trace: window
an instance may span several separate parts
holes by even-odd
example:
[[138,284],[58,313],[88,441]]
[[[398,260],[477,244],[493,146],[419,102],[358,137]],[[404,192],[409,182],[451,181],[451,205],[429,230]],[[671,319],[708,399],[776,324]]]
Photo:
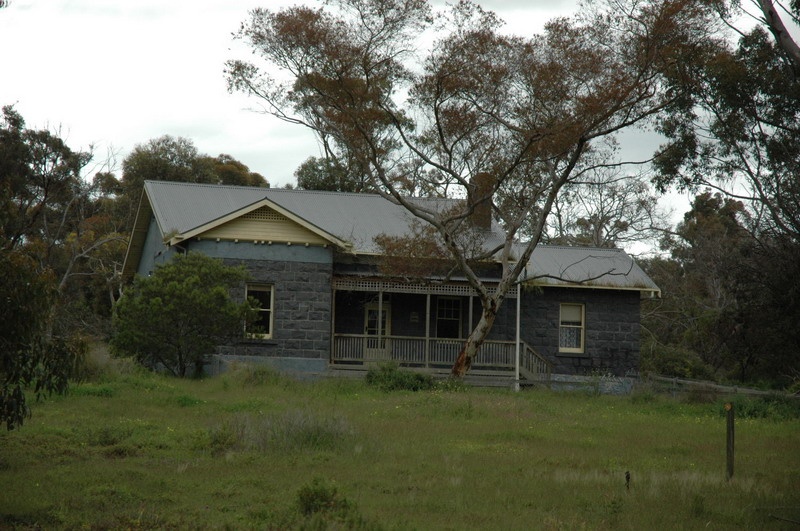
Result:
[[584,306],[580,304],[561,304],[560,309],[559,344],[559,352],[570,353],[584,353]]
[[257,300],[260,307],[257,318],[247,326],[246,333],[247,337],[267,339],[272,337],[273,325],[273,317],[274,287],[269,285],[248,285],[246,288],[246,297]]
[[436,329],[437,337],[442,338],[461,338],[461,300],[453,297],[439,297],[437,300],[436,323]]

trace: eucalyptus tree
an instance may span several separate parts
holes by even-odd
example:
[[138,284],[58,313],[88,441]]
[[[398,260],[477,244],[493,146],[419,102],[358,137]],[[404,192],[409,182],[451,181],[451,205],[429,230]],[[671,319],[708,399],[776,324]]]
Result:
[[49,131],[27,128],[23,117],[10,106],[4,106],[0,118],[0,287],[0,420],[10,429],[20,425],[29,413],[25,392],[31,388],[37,394],[64,391],[75,361],[79,358],[83,347],[72,335],[73,330],[58,329],[56,323],[67,298],[68,287],[80,275],[86,273],[84,266],[88,257],[102,248],[114,238],[99,231],[90,230],[85,215],[92,202],[81,174],[91,157],[91,153],[71,150],[59,135]]
[[658,241],[670,230],[669,212],[659,205],[658,197],[644,177],[632,177],[621,168],[603,168],[589,174],[580,182],[567,187],[557,199],[550,217],[546,237],[548,243],[553,244],[615,248],[639,244],[657,245]]
[[[661,121],[660,129],[669,139],[658,152],[655,162],[660,174],[656,182],[662,187],[710,187],[746,204],[754,217],[755,229],[762,234],[784,235],[800,243],[800,130],[800,53],[791,33],[786,31],[776,4],[769,0],[760,0],[755,4],[761,14],[757,24],[746,31],[738,28],[731,17],[742,12],[734,6],[721,6],[719,13],[729,29],[728,36],[721,33],[698,54],[682,65],[685,103]],[[797,3],[783,11],[796,23],[798,19]],[[739,38],[734,45],[730,36]]]
[[[629,127],[643,125],[676,103],[681,86],[673,79],[681,74],[679,68],[707,27],[709,12],[690,0],[652,0],[645,2],[611,2],[607,6],[583,10],[580,16],[551,20],[540,35],[517,36],[504,33],[498,16],[468,1],[459,2],[437,17],[426,0],[330,0],[318,9],[300,5],[279,10],[255,9],[236,35],[254,51],[255,61],[233,60],[226,65],[229,87],[260,99],[267,112],[279,119],[312,129],[323,142],[370,179],[373,189],[402,206],[435,231],[449,257],[479,295],[483,310],[454,366],[453,374],[460,377],[467,371],[492,326],[497,313],[540,240],[554,204],[564,186],[582,178],[592,167],[609,163],[603,151],[617,133]],[[475,210],[488,209],[505,230],[504,241],[473,256],[475,238],[463,234],[483,235],[480,226],[471,223]],[[409,199],[408,188],[430,194],[448,194],[465,199],[460,208],[442,212]],[[483,282],[471,264],[491,257],[502,262],[503,276],[495,286]],[[518,245],[523,227],[527,228],[525,245]],[[436,32],[428,47],[424,38]]]

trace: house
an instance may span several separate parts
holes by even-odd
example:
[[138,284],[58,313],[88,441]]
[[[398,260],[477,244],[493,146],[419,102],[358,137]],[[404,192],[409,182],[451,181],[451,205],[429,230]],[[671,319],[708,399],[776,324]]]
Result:
[[[260,318],[235,343],[218,347],[217,360],[260,359],[283,370],[324,373],[334,368],[360,368],[379,360],[394,360],[409,367],[451,368],[465,338],[480,315],[480,302],[464,278],[430,278],[427,282],[399,280],[382,274],[376,265],[381,257],[376,236],[408,236],[413,218],[405,209],[378,195],[147,181],[145,185],[123,270],[123,276],[148,275],[176,253],[201,252],[233,264],[245,264],[253,278],[234,295],[256,297],[261,303]],[[581,375],[599,372],[621,376],[639,368],[640,299],[659,296],[659,289],[623,250],[551,246],[540,245],[534,252],[525,272],[499,312],[495,323],[471,370],[516,375],[536,381],[550,374]],[[500,263],[490,263],[481,271],[489,285],[500,275]],[[489,240],[503,237],[497,226],[486,233]]]

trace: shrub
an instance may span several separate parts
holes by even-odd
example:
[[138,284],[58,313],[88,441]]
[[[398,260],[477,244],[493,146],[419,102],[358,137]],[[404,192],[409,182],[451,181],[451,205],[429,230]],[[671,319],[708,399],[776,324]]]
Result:
[[239,287],[249,276],[242,266],[233,267],[224,265],[222,261],[197,253],[175,256],[169,263],[159,266],[151,277],[138,277],[114,306],[113,323],[114,332],[110,345],[115,356],[133,357],[148,368],[170,371],[174,376],[202,375],[208,354],[213,352],[215,346],[241,334],[243,323],[254,314],[249,302],[236,302],[231,297],[231,290]]
[[657,344],[643,346],[641,353],[641,371],[650,372],[666,376],[704,380],[711,380],[714,376],[714,369],[703,362],[699,355],[692,350],[674,346]]
[[340,495],[336,486],[316,477],[311,484],[305,485],[298,490],[297,497],[297,509],[305,520],[298,528],[304,530],[317,530],[322,531],[332,529],[344,529],[357,530],[380,529],[380,527],[368,524],[360,514],[355,505]]
[[365,379],[367,385],[373,386],[385,391],[405,390],[412,391],[428,390],[433,389],[435,385],[435,381],[432,376],[409,371],[401,370],[396,363],[384,363],[375,368],[371,368],[368,372]]
[[719,410],[721,415],[725,415],[724,402],[732,402],[734,405],[734,410],[736,418],[765,419],[780,421],[796,419],[800,419],[800,399],[789,396],[778,394],[770,394],[768,395],[753,397],[738,397],[732,400],[721,401],[719,405]]
[[298,508],[302,515],[308,516],[318,512],[327,511],[346,510],[350,505],[347,500],[339,496],[337,489],[335,486],[324,481],[319,478],[315,478],[310,485],[306,485],[300,488],[297,495]]

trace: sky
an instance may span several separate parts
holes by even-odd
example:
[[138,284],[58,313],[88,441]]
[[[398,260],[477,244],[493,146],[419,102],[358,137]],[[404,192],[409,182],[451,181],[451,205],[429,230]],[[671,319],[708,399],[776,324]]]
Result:
[[[121,163],[134,147],[166,134],[191,140],[201,154],[216,156],[224,153],[234,157],[278,187],[295,182],[294,171],[308,157],[321,155],[311,131],[253,111],[259,102],[239,93],[228,93],[223,73],[225,60],[249,57],[250,51],[231,37],[255,6],[275,9],[300,3],[317,6],[317,0],[12,0],[0,13],[0,106],[13,104],[30,128],[57,131],[73,150],[94,150],[94,170],[110,170],[121,176]],[[507,23],[506,31],[521,35],[534,35],[553,17],[573,14],[578,0],[479,0],[483,8],[494,11]],[[434,0],[434,6],[443,7],[446,0]],[[635,134],[634,143],[642,141],[642,134]],[[642,156],[651,154],[653,145]]]

